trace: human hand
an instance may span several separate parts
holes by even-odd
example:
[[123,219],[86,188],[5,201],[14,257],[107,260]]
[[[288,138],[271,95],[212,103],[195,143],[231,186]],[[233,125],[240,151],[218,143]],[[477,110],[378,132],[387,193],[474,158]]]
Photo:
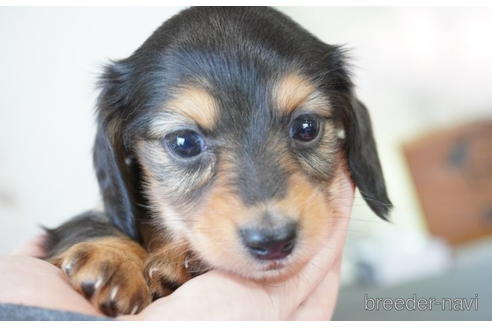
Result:
[[34,306],[52,309],[82,313],[89,315],[102,315],[99,311],[94,308],[90,303],[71,286],[60,269],[45,261],[32,257],[32,253],[25,253],[25,251],[34,251],[33,244],[30,243],[12,255],[0,255],[0,303],[19,304],[29,306]]
[[[331,236],[321,250],[298,272],[284,281],[273,283],[259,283],[224,272],[213,270],[191,280],[179,288],[170,296],[157,300],[137,315],[118,317],[122,320],[304,320],[321,320],[330,319],[333,313],[338,292],[341,257],[355,189],[345,169],[338,174],[334,182],[336,198],[335,207],[329,217],[333,219]],[[47,262],[32,257],[42,255],[41,241],[43,237],[39,237],[17,250],[13,255],[0,256],[0,302],[29,305],[96,315],[102,315],[89,302],[72,288],[60,270]]]
[[333,220],[333,229],[330,238],[320,251],[296,274],[284,281],[273,283],[260,283],[249,280],[224,272],[214,270],[192,279],[179,288],[170,296],[157,300],[137,315],[119,317],[123,320],[305,320],[326,320],[331,318],[335,307],[339,284],[340,268],[342,252],[354,195],[354,187],[346,170],[338,174],[334,183],[337,199],[336,206],[330,216]]

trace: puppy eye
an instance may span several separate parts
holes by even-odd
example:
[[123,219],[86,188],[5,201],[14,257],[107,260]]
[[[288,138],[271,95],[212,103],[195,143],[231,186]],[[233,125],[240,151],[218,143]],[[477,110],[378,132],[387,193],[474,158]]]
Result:
[[292,123],[290,134],[293,139],[303,142],[308,142],[314,140],[318,136],[320,129],[320,122],[318,118],[306,114],[304,114],[297,117]]
[[205,141],[199,134],[194,131],[190,130],[180,130],[167,135],[164,139],[168,147],[172,152],[180,157],[187,158],[195,157],[201,153],[206,147]]

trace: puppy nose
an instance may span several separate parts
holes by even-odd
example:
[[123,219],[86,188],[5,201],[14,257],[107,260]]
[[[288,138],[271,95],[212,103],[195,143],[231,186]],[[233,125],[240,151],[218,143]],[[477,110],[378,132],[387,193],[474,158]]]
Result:
[[297,230],[296,224],[287,224],[280,228],[271,229],[259,228],[253,228],[241,229],[240,233],[243,243],[251,254],[255,257],[262,260],[275,260],[284,258],[291,253],[295,246]]

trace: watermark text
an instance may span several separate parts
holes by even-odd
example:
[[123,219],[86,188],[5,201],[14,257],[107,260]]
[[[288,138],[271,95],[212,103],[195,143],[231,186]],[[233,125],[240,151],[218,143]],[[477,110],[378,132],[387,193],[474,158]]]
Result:
[[369,311],[430,311],[434,310],[449,311],[478,311],[479,301],[478,293],[471,297],[456,298],[446,297],[439,298],[435,297],[419,297],[415,294],[407,298],[395,298],[371,297],[367,294],[364,294],[364,310]]

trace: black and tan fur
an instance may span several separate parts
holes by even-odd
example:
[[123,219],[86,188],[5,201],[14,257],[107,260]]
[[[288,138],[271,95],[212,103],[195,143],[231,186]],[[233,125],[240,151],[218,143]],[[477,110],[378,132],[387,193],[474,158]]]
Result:
[[[97,107],[98,126],[94,151],[94,163],[104,203],[104,212],[87,212],[48,232],[47,259],[63,269],[73,285],[106,314],[136,313],[154,298],[168,294],[193,276],[211,267],[226,270],[254,279],[274,279],[290,274],[305,263],[330,235],[330,223],[337,219],[331,211],[331,203],[336,200],[335,172],[346,163],[353,179],[371,209],[382,218],[386,218],[391,207],[377,153],[367,109],[355,96],[342,49],[322,42],[284,15],[270,8],[201,7],[187,9],[167,21],[153,33],[147,41],[128,58],[114,62],[107,66],[100,82],[101,91]],[[241,242],[240,232],[246,229],[266,229],[279,232],[285,224],[297,231],[295,249],[284,259],[273,261],[259,261],[248,254]],[[162,142],[165,136],[179,129],[193,129],[207,141],[207,148],[196,158],[191,160],[174,157]],[[312,143],[300,145],[288,133],[293,120],[304,112],[316,116],[321,125],[320,136]]]

